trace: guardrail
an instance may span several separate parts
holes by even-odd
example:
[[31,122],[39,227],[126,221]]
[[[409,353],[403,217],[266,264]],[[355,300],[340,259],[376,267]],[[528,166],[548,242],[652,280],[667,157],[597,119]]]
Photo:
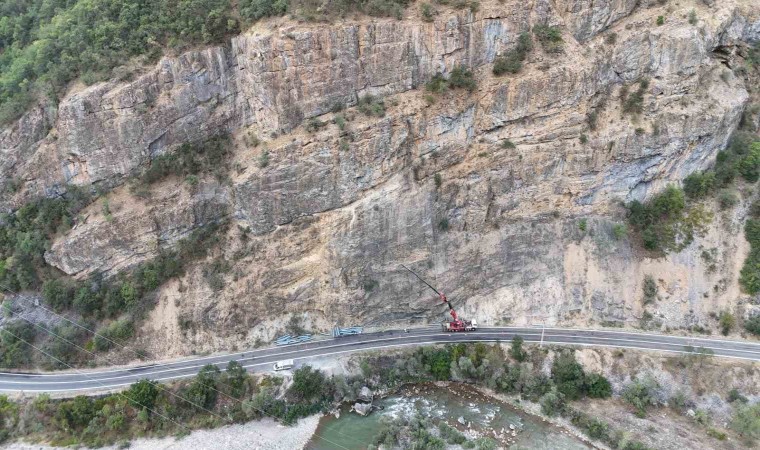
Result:
[[298,336],[286,335],[277,338],[274,343],[278,346],[295,344],[299,343],[308,342],[314,339],[313,338],[312,335],[304,335]]
[[335,327],[333,330],[333,337],[341,337],[345,336],[361,334],[363,331],[363,327],[359,326],[344,328]]

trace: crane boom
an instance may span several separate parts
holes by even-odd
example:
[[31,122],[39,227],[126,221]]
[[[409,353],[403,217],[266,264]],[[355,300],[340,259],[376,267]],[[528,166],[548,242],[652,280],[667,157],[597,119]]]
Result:
[[452,316],[455,321],[459,320],[456,312],[444,293],[440,292],[416,273],[407,267],[405,265],[401,264],[402,267],[411,273],[423,283],[426,285],[436,293],[442,301],[442,302],[446,303],[449,308],[450,315]]

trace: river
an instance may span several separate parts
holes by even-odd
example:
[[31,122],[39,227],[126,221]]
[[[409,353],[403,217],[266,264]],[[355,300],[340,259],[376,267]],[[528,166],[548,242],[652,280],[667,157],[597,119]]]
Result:
[[[381,427],[381,418],[386,417],[412,417],[417,412],[430,419],[435,429],[441,420],[467,434],[488,436],[497,440],[501,446],[514,449],[549,450],[584,450],[592,448],[565,431],[517,409],[513,406],[483,394],[470,386],[453,383],[446,386],[438,386],[434,384],[408,385],[397,393],[382,399],[376,399],[374,404],[382,408],[365,417],[349,411],[348,407],[343,408],[339,418],[329,415],[322,418],[314,436],[306,446],[307,450],[364,450]],[[510,424],[516,430],[513,437],[510,429]]]

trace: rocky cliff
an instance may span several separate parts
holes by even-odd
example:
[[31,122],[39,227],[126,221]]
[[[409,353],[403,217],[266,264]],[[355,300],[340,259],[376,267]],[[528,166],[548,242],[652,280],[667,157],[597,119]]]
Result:
[[[68,183],[106,189],[114,217],[105,218],[98,203],[89,207],[71,231],[58,237],[46,256],[48,263],[78,278],[100,271],[109,276],[155,254],[203,224],[228,217],[234,224],[219,256],[232,262],[223,290],[215,291],[204,281],[202,264],[162,288],[157,306],[141,335],[154,351],[183,353],[193,349],[218,349],[272,337],[293,314],[304,318],[307,325],[324,328],[337,324],[390,324],[397,320],[440,320],[444,313],[431,296],[399,264],[410,265],[442,287],[465,315],[488,325],[508,323],[638,323],[642,316],[641,281],[646,273],[656,276],[664,297],[656,307],[656,320],[675,328],[708,323],[710,312],[734,307],[741,296],[735,281],[748,247],[740,232],[744,209],[720,217],[709,233],[682,252],[660,260],[645,257],[629,239],[614,239],[612,226],[621,219],[620,201],[643,199],[694,171],[709,166],[737,126],[753,91],[739,71],[747,44],[760,41],[760,10],[749,1],[662,3],[638,1],[483,2],[477,11],[441,10],[433,22],[422,21],[410,7],[404,20],[354,20],[323,24],[296,24],[280,18],[261,23],[225,45],[165,58],[131,82],[108,82],[73,91],[57,106],[41,104],[0,134],[0,171],[4,179],[22,181],[22,189],[1,199],[7,209],[35,196],[60,194]],[[124,184],[157,156],[224,131],[235,136],[234,169],[224,183],[210,178],[193,187],[171,178],[155,188],[148,200],[134,199]],[[519,74],[496,77],[490,72],[495,58],[515,48],[518,36],[538,24],[558,25],[563,30],[564,54],[549,54],[536,44]],[[473,69],[478,89],[431,96],[424,91],[425,82],[460,65]],[[621,91],[647,78],[640,115],[622,113]],[[384,101],[385,115],[364,115],[355,105],[368,94]],[[718,269],[709,270],[701,252],[715,248]],[[337,113],[348,121],[343,127],[334,122]],[[241,229],[250,229],[251,238],[240,239]],[[658,16],[668,17],[662,27],[655,24]],[[251,135],[264,143],[252,146]]]

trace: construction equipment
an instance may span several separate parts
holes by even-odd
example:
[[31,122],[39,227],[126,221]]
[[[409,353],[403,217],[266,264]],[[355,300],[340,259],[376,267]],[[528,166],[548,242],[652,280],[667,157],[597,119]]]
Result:
[[477,331],[477,324],[476,320],[463,320],[459,318],[451,303],[443,292],[440,292],[416,273],[401,263],[402,267],[414,275],[414,276],[431,289],[437,294],[443,303],[446,303],[449,308],[449,312],[453,319],[453,320],[442,324],[442,330],[448,332],[471,331]]

